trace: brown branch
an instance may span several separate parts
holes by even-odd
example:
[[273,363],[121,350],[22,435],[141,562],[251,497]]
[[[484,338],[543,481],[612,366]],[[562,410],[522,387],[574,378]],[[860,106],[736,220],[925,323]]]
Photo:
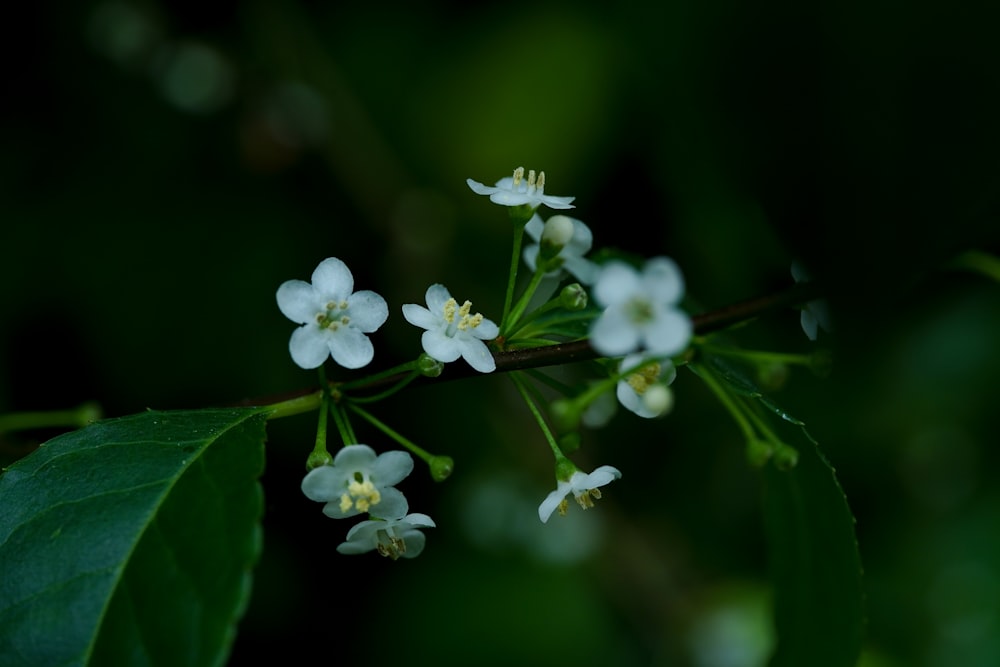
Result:
[[[781,291],[737,303],[693,316],[694,334],[703,335],[722,330],[739,323],[745,322],[780,308],[793,306],[816,298],[818,292],[815,283],[803,283],[790,286]],[[592,348],[587,339],[532,348],[492,352],[498,373],[572,363],[596,359],[601,356]],[[418,377],[411,386],[483,376],[466,364],[447,364],[441,375],[435,378]],[[266,405],[313,393],[318,389],[314,387],[276,396],[241,401],[240,405]],[[380,378],[362,387],[369,393],[390,387],[404,378],[404,373]]]

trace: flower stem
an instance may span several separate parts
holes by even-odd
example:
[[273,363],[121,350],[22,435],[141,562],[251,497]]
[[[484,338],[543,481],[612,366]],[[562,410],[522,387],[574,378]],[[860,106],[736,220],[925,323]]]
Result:
[[744,359],[755,362],[774,363],[809,366],[813,363],[813,354],[784,353],[754,350],[747,350],[718,346],[705,343],[699,343],[698,348],[704,351],[721,356]]
[[731,415],[744,435],[748,442],[756,441],[757,437],[753,427],[747,417],[745,409],[737,403],[721,384],[709,368],[701,364],[692,363],[690,366],[705,383]]
[[552,450],[557,462],[568,460],[562,452],[538,407],[532,397],[519,372],[512,372],[509,376],[537,422],[545,437],[547,442]]
[[511,260],[509,270],[501,321],[500,330],[504,331],[508,329],[510,325],[508,319],[513,299],[513,295],[515,287],[520,259],[524,228],[527,223],[527,220],[522,221],[520,217],[516,216],[514,210],[511,210],[510,215],[515,228],[512,246]]
[[430,464],[435,457],[406,438],[378,419],[366,410],[362,408],[352,401],[347,403],[347,407],[394,440],[409,450],[420,458],[426,463]]
[[538,287],[544,275],[544,271],[536,270],[532,276],[527,286],[515,305],[503,318],[504,325],[500,332],[501,336],[507,337],[510,332],[515,329],[528,304]]
[[41,428],[63,427],[78,428],[82,427],[101,418],[101,409],[96,403],[86,402],[74,409],[64,410],[17,412],[0,415],[0,433]]

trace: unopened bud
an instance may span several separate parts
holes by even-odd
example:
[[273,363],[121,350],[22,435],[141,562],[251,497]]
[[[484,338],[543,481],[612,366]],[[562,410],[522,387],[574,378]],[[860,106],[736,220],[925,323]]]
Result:
[[559,297],[561,306],[566,309],[572,311],[582,310],[588,305],[588,295],[585,289],[578,283],[573,283],[565,286],[561,291]]
[[451,475],[454,469],[454,463],[452,458],[447,456],[433,456],[429,463],[430,472],[433,480],[437,482],[443,481]]
[[672,409],[673,405],[673,392],[665,385],[658,383],[654,383],[648,387],[642,395],[642,401],[645,407],[652,413],[657,416],[664,415]]
[[427,377],[436,377],[440,376],[444,368],[444,363],[437,360],[422,352],[417,362],[417,368],[420,373]]
[[313,450],[307,458],[306,467],[307,471],[326,465],[333,465],[333,457],[325,450]]
[[799,454],[797,450],[781,442],[774,452],[774,461],[775,465],[779,470],[786,471],[793,469],[797,465]]

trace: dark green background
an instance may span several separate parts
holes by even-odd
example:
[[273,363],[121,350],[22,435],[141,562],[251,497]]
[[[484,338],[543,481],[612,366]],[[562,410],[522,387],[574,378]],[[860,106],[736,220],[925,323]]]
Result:
[[[293,326],[277,311],[273,292],[286,278],[307,278],[320,259],[336,255],[352,266],[358,288],[378,290],[390,303],[390,320],[375,336],[377,370],[417,354],[419,337],[398,311],[438,281],[491,317],[500,315],[510,239],[505,212],[467,190],[466,177],[489,183],[518,167],[545,169],[549,194],[577,196],[575,214],[592,227],[597,245],[675,257],[685,272],[689,294],[710,309],[786,286],[793,257],[828,281],[837,327],[834,373],[824,380],[795,368],[773,398],[806,422],[837,470],[856,515],[868,590],[867,665],[995,665],[1000,657],[1000,509],[995,390],[1000,364],[1000,286],[980,276],[934,269],[965,248],[997,249],[1000,196],[1000,76],[995,35],[998,12],[972,3],[519,3],[50,3],[18,7],[5,21],[0,205],[0,411],[64,408],[95,398],[109,415],[224,404],[304,388],[316,379],[292,364],[285,349]],[[680,374],[674,415],[652,423],[621,414],[607,429],[586,435],[580,466],[617,465],[624,473],[593,511],[538,525],[533,511],[553,482],[545,443],[503,378],[491,377],[409,391],[376,408],[380,417],[425,448],[456,458],[454,478],[437,487],[419,470],[404,486],[413,508],[436,518],[425,555],[410,563],[335,554],[350,523],[329,520],[297,490],[315,426],[311,415],[272,423],[267,471],[264,556],[233,664],[319,645],[332,661],[524,664],[745,665],[710,661],[696,646],[722,608],[760,609],[767,603],[757,475],[745,465],[738,430],[692,374]],[[790,351],[810,350],[792,310],[755,321],[737,335],[747,346]],[[539,544],[565,554],[588,527],[600,541],[578,561],[554,563]],[[0,440],[7,458],[48,432]],[[390,444],[359,424],[362,439],[381,450]]]

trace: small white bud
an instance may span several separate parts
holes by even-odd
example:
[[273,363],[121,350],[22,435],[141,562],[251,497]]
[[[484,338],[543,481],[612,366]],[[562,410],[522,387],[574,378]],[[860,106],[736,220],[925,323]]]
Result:
[[649,386],[642,395],[642,401],[644,405],[649,411],[658,416],[665,414],[671,410],[673,406],[673,393],[667,386],[657,383]]
[[572,239],[574,232],[574,226],[572,220],[566,216],[560,215],[555,215],[548,219],[544,225],[541,237],[541,242],[551,244],[558,247],[563,247]]

